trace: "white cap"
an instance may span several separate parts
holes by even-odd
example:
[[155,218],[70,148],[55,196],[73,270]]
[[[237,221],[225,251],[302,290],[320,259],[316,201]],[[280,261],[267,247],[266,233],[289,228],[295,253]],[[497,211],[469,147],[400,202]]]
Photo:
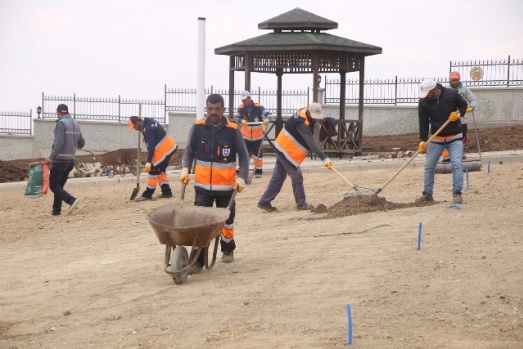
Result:
[[322,110],[322,106],[320,103],[314,102],[315,103],[311,103],[309,107],[309,111],[311,115],[312,118],[317,119],[322,119],[323,117]]
[[419,87],[419,98],[425,98],[429,92],[431,90],[435,88],[436,87],[436,83],[434,80],[430,79],[427,79],[422,82],[421,83]]
[[240,96],[242,101],[243,100],[244,100],[250,97],[251,96],[249,91],[243,91]]

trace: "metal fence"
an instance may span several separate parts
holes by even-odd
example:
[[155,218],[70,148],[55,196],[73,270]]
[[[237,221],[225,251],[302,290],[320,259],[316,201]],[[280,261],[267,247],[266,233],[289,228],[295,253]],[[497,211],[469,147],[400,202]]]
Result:
[[31,135],[33,127],[32,109],[28,112],[0,112],[0,133],[9,134]]
[[[165,95],[166,111],[179,112],[196,112],[196,94],[197,92],[195,88],[168,88],[165,85]],[[282,115],[291,115],[297,110],[309,104],[310,98],[310,89],[298,90],[282,91]],[[261,104],[272,113],[276,113],[277,91],[273,90],[262,90],[259,86],[258,89],[254,89],[250,91],[252,100]],[[205,90],[205,95],[216,93],[220,94],[224,97],[226,110],[236,109],[241,104],[241,100],[240,96],[242,91],[234,90],[234,104],[232,107],[228,105],[229,99],[229,89],[216,89],[212,86]]]
[[163,100],[151,100],[123,99],[119,96],[115,98],[80,97],[75,94],[71,96],[50,96],[42,93],[42,103],[41,116],[39,112],[37,117],[48,118],[56,118],[56,109],[57,105],[63,103],[68,105],[69,111],[73,118],[83,120],[108,121],[126,121],[131,115],[138,115],[140,104],[142,107],[142,115],[155,118],[161,123],[165,123],[165,104]]
[[[471,87],[506,87],[523,86],[523,59],[512,59],[509,55],[507,59],[491,60],[479,60],[459,62],[451,62],[449,71],[458,71],[461,76],[461,82],[465,85]],[[396,77],[392,79],[370,79],[364,81],[364,104],[418,104],[418,88],[423,78],[400,78]],[[324,102],[326,104],[340,102],[340,79],[330,79],[326,76]],[[346,79],[345,104],[358,104],[359,98],[359,80]],[[442,84],[449,84],[448,76],[446,77],[429,77]]]
[[[168,112],[196,112],[196,88],[169,88],[165,84],[163,100],[145,100],[114,98],[79,97],[74,94],[70,96],[53,96],[42,94],[41,108],[37,108],[38,118],[56,118],[55,107],[61,103],[68,104],[71,115],[77,119],[99,121],[126,121],[129,116],[138,114],[139,105],[142,104],[142,115],[152,117],[166,125]],[[450,71],[458,71],[464,84],[471,87],[506,87],[523,86],[523,59],[512,59],[509,55],[507,59],[450,62]],[[375,104],[379,105],[414,104],[418,103],[418,87],[423,78],[401,78],[395,77],[391,79],[370,79],[364,81],[364,104],[369,105]],[[0,133],[23,134],[32,134],[32,121],[31,112],[25,113],[0,112]],[[282,91],[282,116],[289,115],[300,108],[310,103],[310,89]],[[276,112],[277,91],[263,90],[259,88],[250,91],[254,101],[264,105],[272,114]],[[340,103],[340,80],[324,77],[324,104]],[[347,105],[359,103],[359,81],[347,79],[345,101]],[[241,102],[240,95],[241,91],[234,91],[234,106],[228,106],[229,89],[217,89],[212,86],[205,90],[205,94],[219,93],[223,95],[228,110],[236,108]],[[443,84],[448,84],[448,77],[433,78]]]

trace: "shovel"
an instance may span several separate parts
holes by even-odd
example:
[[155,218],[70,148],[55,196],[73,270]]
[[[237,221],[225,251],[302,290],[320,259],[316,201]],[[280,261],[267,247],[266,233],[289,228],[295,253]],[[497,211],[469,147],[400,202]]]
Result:
[[[400,172],[414,160],[419,153],[419,148],[408,161],[390,178],[382,187],[377,189],[375,192],[376,195],[380,193]],[[447,119],[447,120],[426,142],[427,146],[450,122],[450,119]]]
[[[131,201],[135,199],[138,194],[140,190],[140,182],[139,184],[141,165],[140,157],[141,151],[141,135],[142,131],[140,129],[138,132],[137,157],[137,164],[136,173],[137,181],[136,188],[134,188],[130,198]],[[141,104],[139,104],[139,116],[141,119]]]

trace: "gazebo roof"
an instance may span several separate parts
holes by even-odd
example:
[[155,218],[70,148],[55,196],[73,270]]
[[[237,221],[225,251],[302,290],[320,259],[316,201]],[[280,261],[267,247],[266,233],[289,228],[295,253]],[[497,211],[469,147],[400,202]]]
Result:
[[249,52],[282,52],[286,51],[290,52],[315,50],[320,51],[343,52],[360,53],[366,55],[382,54],[382,48],[380,47],[348,39],[325,33],[297,32],[280,32],[278,33],[271,33],[249,39],[224,46],[215,49],[215,54],[224,55],[234,55]]
[[248,53],[294,52],[313,51],[322,51],[343,53],[350,54],[361,54],[365,56],[378,54],[382,54],[382,48],[380,47],[356,41],[325,33],[319,31],[337,28],[337,23],[298,8],[297,8],[258,24],[258,27],[262,29],[274,29],[274,32],[224,46],[215,49],[215,54],[222,55],[240,55]]
[[294,29],[300,30],[302,29],[317,30],[315,29],[324,30],[334,29],[338,27],[338,23],[298,8],[292,10],[267,20],[258,24],[258,29],[273,29],[277,30]]

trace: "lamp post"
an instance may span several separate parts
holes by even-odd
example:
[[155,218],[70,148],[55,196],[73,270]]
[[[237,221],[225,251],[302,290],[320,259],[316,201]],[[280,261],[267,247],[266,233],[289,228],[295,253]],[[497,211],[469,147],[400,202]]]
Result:
[[38,106],[37,109],[38,118],[40,119],[40,116],[42,112],[42,107],[40,106]]

